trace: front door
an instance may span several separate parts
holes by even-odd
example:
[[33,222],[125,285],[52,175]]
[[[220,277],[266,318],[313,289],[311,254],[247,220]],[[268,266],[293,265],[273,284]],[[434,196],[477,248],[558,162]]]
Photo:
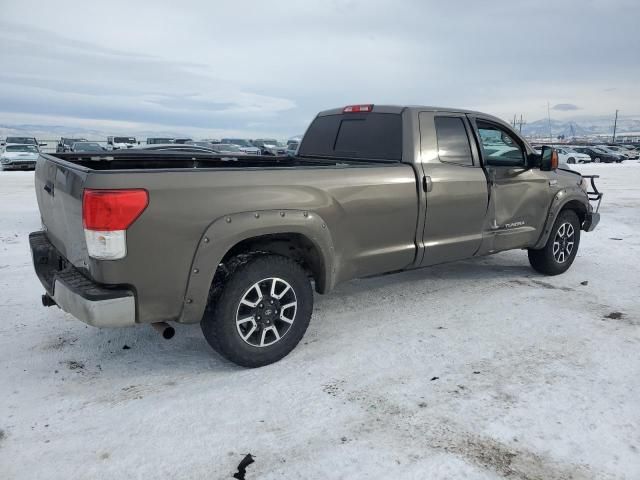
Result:
[[492,238],[492,245],[489,251],[496,251],[529,246],[534,244],[540,235],[552,197],[551,180],[549,174],[537,168],[529,168],[527,160],[528,153],[521,139],[506,127],[490,120],[476,117],[475,122],[476,133],[479,140],[483,162],[489,180],[490,196],[486,229]]

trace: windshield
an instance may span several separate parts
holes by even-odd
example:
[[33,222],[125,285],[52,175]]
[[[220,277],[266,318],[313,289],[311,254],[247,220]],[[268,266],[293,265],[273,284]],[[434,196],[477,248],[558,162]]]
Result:
[[243,139],[223,139],[224,144],[230,144],[237,145],[243,147],[250,147],[254,146],[247,140]]
[[6,143],[15,143],[22,144],[37,145],[35,138],[31,137],[7,137],[6,139]]
[[6,147],[6,151],[9,152],[19,152],[38,153],[38,150],[36,146],[28,145],[10,145]]
[[114,137],[113,140],[114,143],[136,143],[136,141],[135,137]]

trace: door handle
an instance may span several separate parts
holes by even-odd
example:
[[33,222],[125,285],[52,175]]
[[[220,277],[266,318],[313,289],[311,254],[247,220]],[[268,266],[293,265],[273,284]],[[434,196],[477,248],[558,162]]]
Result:
[[423,190],[426,192],[431,192],[432,190],[433,184],[432,180],[430,176],[423,176],[423,182],[422,180]]
[[47,182],[44,187],[44,189],[49,195],[53,196],[54,194],[54,187],[53,183],[49,182]]

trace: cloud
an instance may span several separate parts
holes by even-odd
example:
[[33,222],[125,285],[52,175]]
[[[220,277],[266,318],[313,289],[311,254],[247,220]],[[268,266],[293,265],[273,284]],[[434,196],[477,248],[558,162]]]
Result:
[[581,108],[576,105],[569,103],[559,103],[561,104],[557,104],[550,108],[553,110],[562,111],[570,111],[581,110],[579,109]]
[[[422,104],[476,109],[507,118],[522,114],[531,121],[546,116],[547,101],[572,101],[554,106],[555,115],[565,118],[576,112],[563,106],[572,105],[584,115],[603,115],[622,107],[627,113],[640,112],[640,96],[636,95],[640,74],[640,63],[628,61],[640,50],[640,35],[633,35],[640,12],[640,3],[629,0],[582,0],[522,2],[443,2],[432,0],[406,0],[400,9],[394,0],[328,0],[322,2],[235,0],[192,0],[187,8],[165,0],[110,0],[108,8],[97,11],[94,3],[76,1],[3,0],[3,19],[0,26],[0,123],[11,115],[58,118],[69,124],[139,125],[252,132],[257,128],[269,136],[287,136],[304,130],[317,111],[352,103]],[[522,31],[522,25],[537,25],[528,33]]]

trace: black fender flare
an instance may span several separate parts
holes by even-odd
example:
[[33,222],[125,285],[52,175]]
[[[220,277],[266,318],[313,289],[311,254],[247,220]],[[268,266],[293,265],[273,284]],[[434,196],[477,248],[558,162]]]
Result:
[[541,233],[539,238],[532,249],[540,249],[544,247],[551,233],[551,230],[559,213],[571,202],[576,202],[582,206],[585,212],[589,212],[591,207],[585,192],[578,187],[574,188],[566,188],[557,192],[552,201]]
[[303,235],[314,244],[321,257],[323,267],[322,284],[316,287],[321,292],[329,291],[335,283],[335,252],[334,243],[327,224],[317,213],[301,210],[265,210],[229,214],[218,218],[212,222],[202,234],[195,252],[184,297],[184,305],[179,323],[199,323],[205,311],[214,275],[224,256],[236,245],[245,240],[271,234],[295,233]]

